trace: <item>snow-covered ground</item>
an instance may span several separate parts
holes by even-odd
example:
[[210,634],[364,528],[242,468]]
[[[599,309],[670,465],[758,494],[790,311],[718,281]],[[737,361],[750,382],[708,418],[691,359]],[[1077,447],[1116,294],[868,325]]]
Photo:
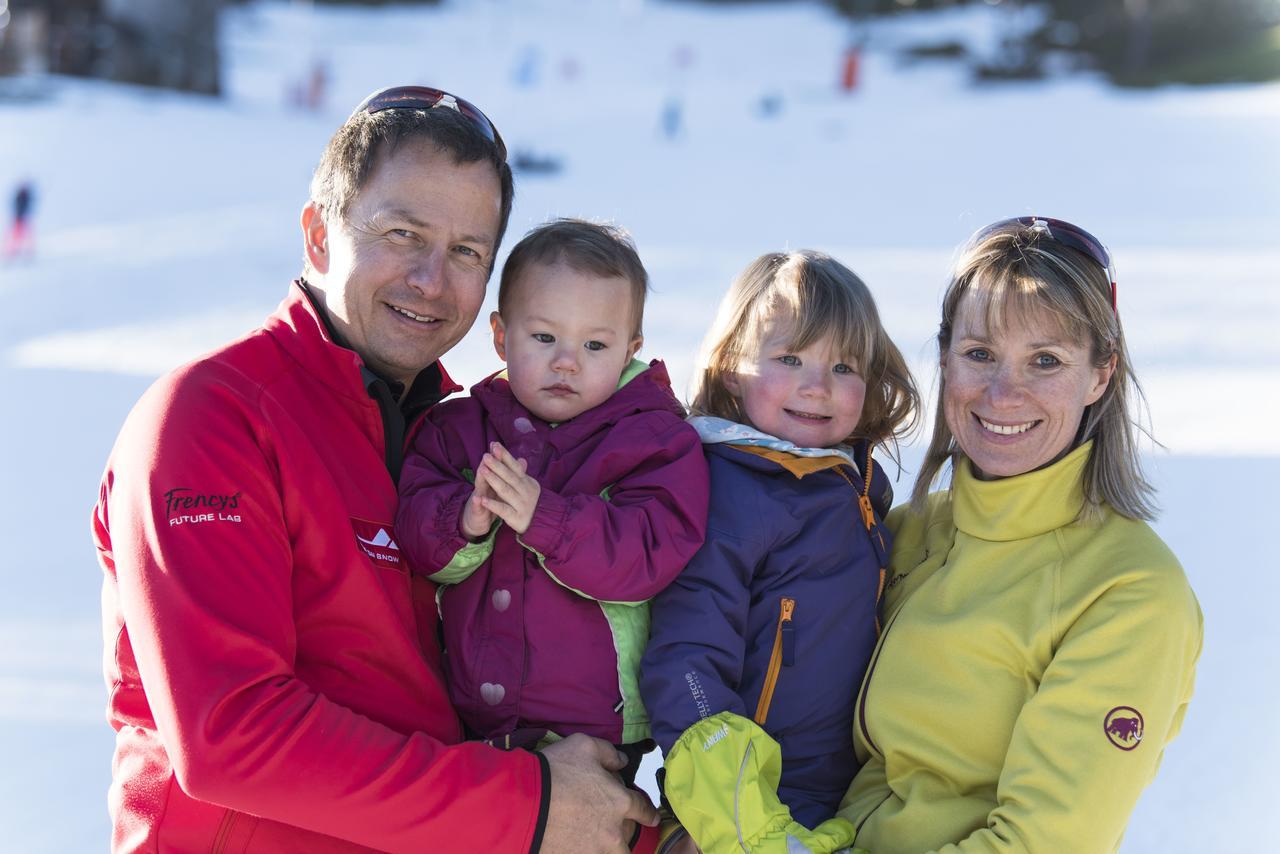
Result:
[[[275,306],[300,264],[297,215],[322,144],[352,106],[371,89],[398,82],[427,82],[465,95],[494,117],[511,147],[563,159],[558,176],[520,175],[511,236],[554,214],[613,218],[633,230],[656,287],[646,312],[647,354],[663,356],[683,384],[719,295],[738,268],[766,249],[816,247],[835,253],[868,281],[895,336],[929,385],[929,339],[952,248],[979,226],[1002,216],[1037,212],[1077,221],[1107,240],[1118,259],[1120,304],[1162,449],[1149,456],[1166,512],[1157,527],[1185,564],[1205,610],[1207,635],[1195,699],[1183,730],[1134,816],[1124,851],[1251,851],[1266,847],[1280,745],[1274,726],[1280,625],[1268,606],[1280,588],[1267,544],[1280,470],[1280,241],[1280,85],[1119,92],[1090,77],[974,89],[954,65],[901,66],[889,49],[917,37],[991,39],[1000,10],[922,15],[873,26],[857,93],[840,95],[834,86],[849,27],[818,5],[617,3],[479,0],[440,8],[322,9],[284,1],[235,8],[225,19],[227,98],[217,101],[80,81],[50,80],[48,100],[0,103],[0,191],[29,174],[38,182],[38,257],[0,266],[0,373],[7,414],[2,421],[0,660],[0,818],[6,851],[98,851],[105,845],[111,735],[103,720],[97,568],[88,536],[88,515],[106,453],[129,406],[158,373],[257,324]],[[283,95],[318,55],[329,58],[329,106],[315,113],[286,108]],[[469,384],[496,365],[487,337],[478,330],[447,359],[454,376]],[[682,104],[682,128],[675,140],[662,134],[660,111],[674,97]],[[765,96],[781,105],[771,118],[760,113]]]

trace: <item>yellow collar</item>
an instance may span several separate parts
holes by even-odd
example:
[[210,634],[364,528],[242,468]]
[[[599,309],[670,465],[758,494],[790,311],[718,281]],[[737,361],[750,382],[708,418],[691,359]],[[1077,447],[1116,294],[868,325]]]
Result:
[[957,528],[969,535],[990,541],[1006,542],[1037,536],[1070,524],[1078,518],[1083,506],[1083,472],[1091,454],[1093,442],[1089,440],[1052,465],[1020,475],[994,480],[980,480],[974,475],[968,458],[961,458],[956,466],[951,489],[954,519]]

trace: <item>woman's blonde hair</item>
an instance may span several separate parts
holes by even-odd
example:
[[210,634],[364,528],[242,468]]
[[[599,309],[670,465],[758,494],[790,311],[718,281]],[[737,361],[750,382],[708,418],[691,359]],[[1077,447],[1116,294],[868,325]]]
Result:
[[768,323],[783,322],[791,332],[790,349],[801,350],[829,335],[842,359],[855,366],[868,386],[861,418],[846,443],[864,439],[878,445],[907,436],[915,425],[920,408],[920,396],[904,359],[885,331],[869,289],[856,274],[826,254],[810,250],[762,255],[737,276],[722,302],[715,322],[703,343],[702,368],[695,376],[691,409],[696,414],[716,416],[743,423],[746,419],[740,402],[726,387],[725,378],[755,354]]
[[[1095,444],[1084,471],[1082,518],[1095,518],[1103,502],[1128,518],[1151,520],[1157,514],[1153,488],[1141,469],[1136,437],[1141,428],[1130,411],[1145,402],[1132,367],[1107,270],[1094,258],[1055,239],[1046,228],[1012,220],[982,229],[962,249],[943,300],[942,315],[937,338],[940,364],[946,359],[960,304],[969,296],[972,311],[985,315],[986,330],[994,334],[1005,328],[1010,319],[1046,315],[1055,320],[1070,340],[1089,344],[1093,366],[1103,368],[1114,358],[1116,365],[1106,389],[1096,402],[1086,407],[1072,448],[1092,438]],[[945,418],[946,375],[940,375],[933,433],[912,496],[912,506],[922,510],[928,492],[946,464],[954,466],[963,455]]]

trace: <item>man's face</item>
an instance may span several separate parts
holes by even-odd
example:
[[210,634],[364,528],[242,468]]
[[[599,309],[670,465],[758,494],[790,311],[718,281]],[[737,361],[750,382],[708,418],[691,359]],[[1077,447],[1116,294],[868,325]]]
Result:
[[426,142],[403,143],[391,156],[380,159],[344,220],[311,204],[303,212],[302,221],[308,259],[317,275],[311,283],[322,293],[326,308],[337,330],[373,371],[388,379],[410,384],[419,372],[455,345],[470,328],[482,304],[500,222],[500,184],[493,166],[486,161],[457,165],[449,154]]

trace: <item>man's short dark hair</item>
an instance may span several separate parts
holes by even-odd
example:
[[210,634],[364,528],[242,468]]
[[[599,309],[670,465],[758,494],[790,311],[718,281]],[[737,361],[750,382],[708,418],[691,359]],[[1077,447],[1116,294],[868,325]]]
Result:
[[365,185],[381,158],[390,158],[401,144],[413,141],[429,142],[450,155],[457,165],[486,161],[493,166],[499,179],[501,194],[500,221],[493,249],[495,259],[509,220],[514,198],[513,174],[493,142],[485,138],[469,119],[452,109],[438,107],[430,110],[404,109],[389,109],[374,113],[360,112],[352,115],[331,138],[313,175],[310,191],[312,201],[320,207],[344,220],[355,197]]
[[498,310],[505,318],[515,281],[532,265],[562,263],[579,272],[607,278],[622,278],[630,284],[634,321],[634,334],[641,334],[645,300],[648,289],[648,276],[629,233],[620,227],[574,218],[560,218],[535,227],[514,246],[506,261],[501,275],[498,298]]

